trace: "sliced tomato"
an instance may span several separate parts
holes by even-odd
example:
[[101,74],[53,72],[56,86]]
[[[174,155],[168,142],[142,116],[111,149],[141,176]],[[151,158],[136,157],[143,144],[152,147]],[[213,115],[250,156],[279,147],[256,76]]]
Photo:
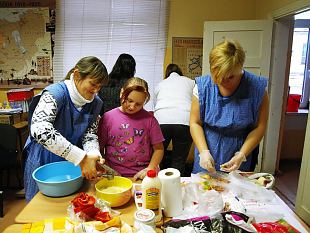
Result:
[[100,209],[94,206],[90,206],[90,207],[83,209],[82,208],[82,212],[89,216],[89,217],[94,218],[96,214],[100,211]]
[[74,206],[77,207],[84,208],[85,206],[89,206],[94,205],[96,200],[95,199],[94,197],[85,193],[80,193],[71,201]]
[[78,205],[82,206],[89,205],[94,205],[95,203],[95,198],[92,196],[88,196],[84,198],[85,199],[79,198],[77,199]]
[[78,207],[75,207],[74,209],[74,213],[77,213],[81,211],[82,210]]
[[110,221],[112,219],[109,213],[110,212],[105,212],[99,211],[95,216],[94,218],[98,221],[100,221],[104,223]]

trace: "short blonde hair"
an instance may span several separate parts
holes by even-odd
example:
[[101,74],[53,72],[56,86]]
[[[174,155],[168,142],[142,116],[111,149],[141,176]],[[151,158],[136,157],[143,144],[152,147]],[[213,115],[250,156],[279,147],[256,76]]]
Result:
[[123,84],[121,95],[121,103],[124,103],[132,91],[136,91],[145,93],[146,97],[145,103],[147,103],[150,99],[150,95],[148,87],[148,83],[145,80],[138,77],[133,77],[129,79],[128,79],[124,85]]
[[219,84],[233,72],[237,68],[242,68],[245,60],[245,53],[243,49],[237,41],[230,40],[226,40],[218,44],[212,49],[209,55],[209,60],[211,76],[214,83]]

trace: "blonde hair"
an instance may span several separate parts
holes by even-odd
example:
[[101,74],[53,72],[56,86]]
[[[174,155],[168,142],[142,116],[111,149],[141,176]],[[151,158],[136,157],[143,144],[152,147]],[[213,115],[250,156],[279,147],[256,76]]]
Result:
[[108,76],[107,70],[104,64],[97,57],[91,56],[87,56],[89,57],[84,57],[80,59],[77,63],[67,74],[65,78],[66,79],[70,79],[70,75],[74,72],[75,69],[77,69],[79,74],[79,80],[83,80],[87,77],[93,79],[94,79],[95,83],[105,85],[107,84],[109,79]]
[[121,103],[124,103],[132,91],[136,91],[145,93],[146,97],[145,103],[147,103],[150,99],[150,94],[148,89],[148,85],[146,81],[138,77],[133,77],[129,79],[128,79],[124,85],[123,84],[121,95]]
[[237,68],[242,68],[245,60],[245,53],[242,47],[237,41],[232,41],[226,40],[218,44],[212,49],[209,55],[210,70],[213,82],[219,84],[233,72]]

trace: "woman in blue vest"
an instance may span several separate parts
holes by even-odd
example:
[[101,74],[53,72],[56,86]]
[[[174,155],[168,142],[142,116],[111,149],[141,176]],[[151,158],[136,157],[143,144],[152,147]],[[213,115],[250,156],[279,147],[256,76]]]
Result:
[[105,65],[96,57],[91,56],[80,59],[74,67],[67,74],[65,81],[53,84],[45,88],[39,95],[35,96],[30,106],[29,115],[30,134],[25,145],[24,152],[26,159],[24,177],[25,195],[27,201],[30,201],[39,190],[32,176],[33,171],[40,166],[48,163],[67,160],[81,167],[82,175],[88,179],[95,178],[97,174],[96,165],[96,161],[101,159],[97,137],[97,129],[102,101],[96,95],[103,85],[106,85],[108,81],[108,75]]
[[203,172],[208,171],[212,173],[219,169],[228,172],[239,169],[245,171],[254,170],[257,161],[258,149],[258,145],[264,135],[266,128],[268,116],[268,96],[266,91],[267,79],[251,73],[243,69],[243,65],[245,60],[245,52],[238,42],[226,40],[213,48],[209,55],[210,69],[211,75],[196,78],[196,85],[193,92],[192,104],[190,118],[190,129],[193,140],[196,146],[195,152],[193,173]]

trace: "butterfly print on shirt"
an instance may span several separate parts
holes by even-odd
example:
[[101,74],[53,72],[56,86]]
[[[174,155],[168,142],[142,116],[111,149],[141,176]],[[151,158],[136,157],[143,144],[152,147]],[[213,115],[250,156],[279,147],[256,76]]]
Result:
[[121,125],[120,129],[123,130],[124,129],[128,129],[130,125],[128,123],[124,124],[126,123],[122,124]]
[[123,148],[119,151],[122,153],[126,153],[128,150],[128,148]]
[[113,152],[112,153],[113,156],[118,156],[120,154],[116,151],[115,151]]
[[119,141],[114,144],[118,147],[119,147],[123,145],[123,143]]
[[134,131],[134,136],[142,136],[144,131],[144,129],[140,129],[140,130],[135,128],[133,129]]
[[117,157],[117,159],[119,162],[123,162],[124,158],[122,157]]
[[124,142],[125,144],[130,145],[133,143],[134,143],[134,137],[131,137],[125,141]]

